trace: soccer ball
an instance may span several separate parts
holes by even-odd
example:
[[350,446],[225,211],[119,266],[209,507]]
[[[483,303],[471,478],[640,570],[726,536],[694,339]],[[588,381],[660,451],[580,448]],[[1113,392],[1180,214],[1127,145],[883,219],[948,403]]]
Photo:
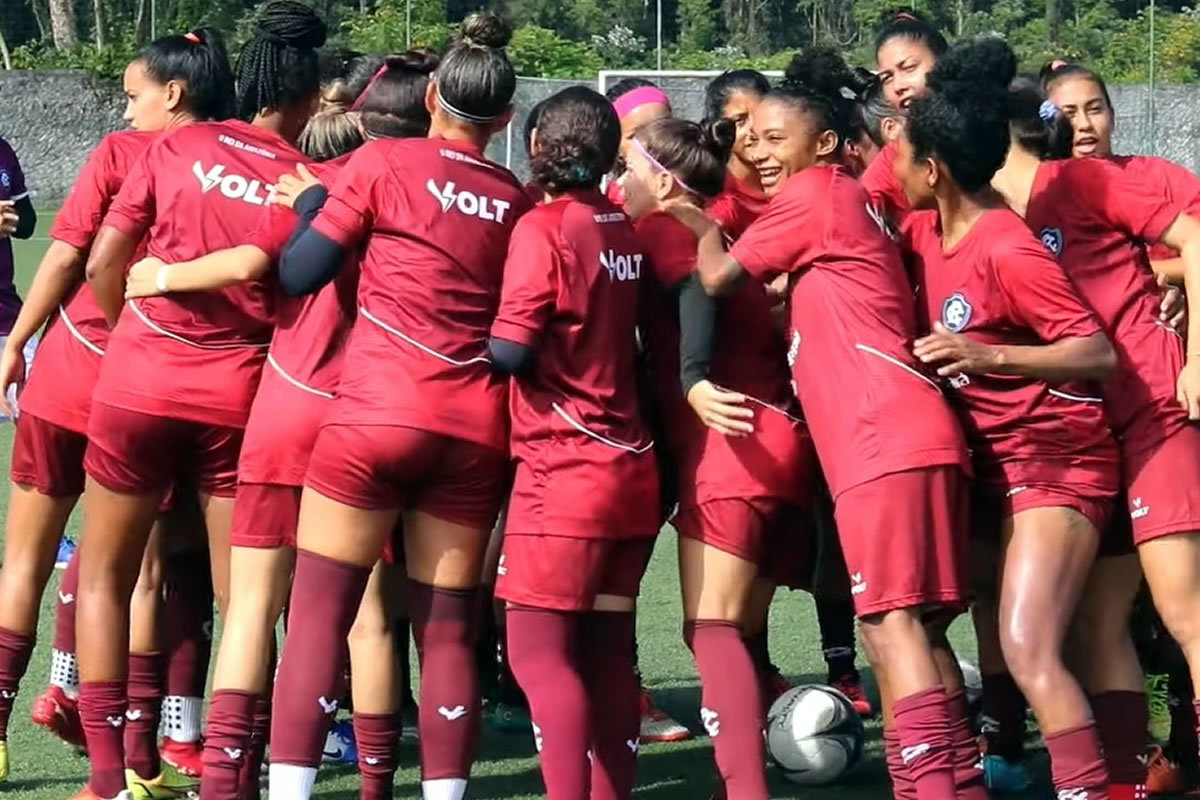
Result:
[[785,693],[772,706],[767,716],[766,743],[770,760],[779,767],[790,781],[804,785],[825,785],[836,780],[857,763],[862,753],[864,738],[862,722],[847,697],[832,687],[820,685],[798,686]]

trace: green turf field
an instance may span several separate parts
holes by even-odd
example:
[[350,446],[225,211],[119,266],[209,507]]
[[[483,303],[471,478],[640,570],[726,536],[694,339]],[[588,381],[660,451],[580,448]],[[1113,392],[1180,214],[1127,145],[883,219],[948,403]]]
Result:
[[[661,538],[644,584],[639,616],[640,665],[646,681],[660,705],[695,732],[702,731],[698,716],[698,689],[691,658],[681,639],[681,617],[675,568],[674,533],[667,529]],[[48,678],[55,577],[47,593],[39,630],[39,644],[9,726],[11,775],[0,796],[33,800],[66,800],[81,786],[86,774],[85,761],[28,722],[29,706]],[[707,739],[697,738],[680,744],[644,746],[639,756],[639,797],[657,800],[704,800],[711,794],[715,772]],[[468,796],[479,799],[532,798],[540,796],[541,785],[531,736],[498,734],[487,728]],[[771,646],[775,661],[794,682],[823,682],[824,668],[811,598],[801,593],[781,594],[771,615]],[[864,800],[891,796],[880,752],[878,724],[870,723],[867,729],[867,748],[862,763],[837,786],[802,789],[772,775],[772,798]],[[320,798],[357,799],[357,778],[352,768],[323,769],[315,793]],[[17,284],[24,290],[47,243],[45,239],[16,243]],[[402,752],[404,769],[398,776],[397,797],[418,797],[415,751]],[[975,650],[966,626],[960,621],[953,634],[961,653],[971,656]],[[0,428],[0,463],[8,466],[11,427]],[[1039,791],[1020,796],[1029,799],[1047,796],[1049,789],[1043,773]],[[50,214],[43,214],[38,225],[39,236],[49,229]]]

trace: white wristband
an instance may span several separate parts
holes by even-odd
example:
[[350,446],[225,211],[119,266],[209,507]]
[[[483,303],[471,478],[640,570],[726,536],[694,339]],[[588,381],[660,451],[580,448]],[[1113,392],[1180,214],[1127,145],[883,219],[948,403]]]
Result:
[[165,263],[157,270],[155,284],[155,288],[160,294],[164,294],[168,292],[167,277],[171,265]]

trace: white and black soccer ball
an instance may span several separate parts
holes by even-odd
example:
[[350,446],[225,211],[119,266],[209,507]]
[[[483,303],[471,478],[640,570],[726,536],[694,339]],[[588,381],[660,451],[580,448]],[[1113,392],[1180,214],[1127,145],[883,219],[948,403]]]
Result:
[[836,688],[820,685],[793,687],[774,703],[767,714],[766,743],[770,760],[779,767],[790,781],[804,785],[824,785],[834,782],[855,765],[861,757],[864,740],[863,725],[850,700]]

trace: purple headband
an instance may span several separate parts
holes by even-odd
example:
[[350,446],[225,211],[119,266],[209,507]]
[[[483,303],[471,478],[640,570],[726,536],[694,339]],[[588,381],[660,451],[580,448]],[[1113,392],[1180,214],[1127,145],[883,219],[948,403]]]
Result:
[[670,110],[671,106],[668,97],[661,89],[651,86],[645,86],[630,91],[613,100],[613,106],[619,118],[623,119],[640,106],[655,103],[664,105]]
[[698,192],[692,188],[677,175],[659,162],[639,140],[635,137],[630,140],[635,149],[647,160],[655,171],[670,175],[677,184],[686,191],[693,195],[699,196]]

